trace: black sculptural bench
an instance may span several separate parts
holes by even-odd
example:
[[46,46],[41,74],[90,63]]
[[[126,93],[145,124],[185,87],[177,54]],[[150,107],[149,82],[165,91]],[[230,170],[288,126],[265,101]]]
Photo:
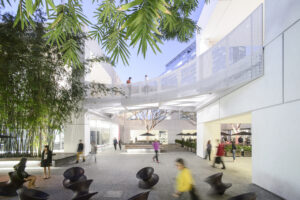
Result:
[[150,191],[146,192],[140,193],[128,199],[129,200],[147,200],[149,195]]
[[215,174],[206,178],[205,180],[211,187],[210,193],[214,194],[218,194],[223,195],[226,190],[227,189],[233,185],[230,183],[223,183],[222,180],[223,173],[218,173],[216,174]]
[[154,174],[154,169],[151,167],[145,167],[138,171],[136,175],[136,176],[139,180],[140,178],[138,186],[143,189],[149,189],[154,186],[154,185],[158,183],[159,179],[159,176],[156,174]]
[[47,200],[49,196],[50,195],[46,193],[38,190],[32,189],[28,189],[25,187],[18,189],[17,192],[20,200]]
[[17,189],[21,188],[26,181],[22,180],[24,179],[19,178],[16,172],[9,172],[9,176],[10,180],[9,181],[1,182],[0,183],[0,195],[3,196],[16,196],[17,194]]
[[25,171],[26,164],[27,160],[26,158],[21,158],[20,162],[16,165],[14,166],[14,170],[16,171],[10,172],[8,173],[9,177],[10,180],[5,182],[0,182],[0,195],[3,196],[16,196],[17,194],[17,189],[21,188],[26,181],[24,179],[24,175],[28,175]]
[[63,183],[64,187],[73,191],[74,193],[72,200],[87,200],[91,198],[93,196],[99,192],[89,193],[89,188],[93,180],[92,179],[88,180],[87,181],[87,177],[84,174],[84,169],[79,167],[73,167],[66,170],[63,175],[65,178],[63,181]]
[[248,192],[250,193],[245,193],[240,195],[229,198],[228,200],[256,200],[256,194],[253,192]]

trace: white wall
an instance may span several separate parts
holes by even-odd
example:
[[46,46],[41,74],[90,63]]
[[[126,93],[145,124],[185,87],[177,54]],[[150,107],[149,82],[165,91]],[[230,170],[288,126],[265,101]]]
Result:
[[232,0],[228,1],[222,0],[211,0],[210,3],[205,5],[202,12],[197,24],[202,29],[199,35],[197,35],[197,56],[204,52],[213,45],[215,44],[223,38],[229,33],[256,9],[264,0]]
[[282,57],[282,38],[279,37],[264,49],[264,76],[258,79],[231,93],[220,99],[220,118],[222,118],[246,112],[265,107],[282,103],[283,99],[282,94]]
[[[284,88],[284,101],[287,102],[291,101],[298,100],[300,99],[300,87],[299,89],[300,81],[300,48],[299,50],[300,44],[300,22],[298,22],[292,27],[284,33]],[[300,10],[299,8],[299,12],[300,14]]]
[[91,82],[95,82],[107,84],[112,84],[112,78],[107,72],[104,67],[104,63],[93,63],[90,72],[86,74],[85,79],[85,81]]
[[90,131],[88,122],[87,117],[85,113],[82,113],[78,116],[74,116],[71,122],[65,124],[64,131],[64,152],[69,153],[76,153],[77,151],[77,146],[79,142],[80,138],[85,145],[84,152],[85,156],[86,155],[90,152]]
[[253,148],[253,175],[252,179],[254,183],[289,200],[294,200],[299,199],[300,195],[300,182],[299,184],[300,176],[299,170],[300,162],[299,158],[300,150],[299,145],[300,137],[299,130],[300,108],[300,101],[298,101],[255,111],[252,114],[252,128],[253,136],[252,134]]
[[[85,80],[86,81],[93,82],[91,81],[107,84],[120,84],[121,80],[120,79],[115,71],[113,66],[107,63],[103,62],[91,62],[89,63],[90,69],[91,71],[86,75]],[[84,55],[85,59],[89,59],[97,57],[104,56],[104,54],[96,40],[92,40],[90,39],[85,41]]]
[[265,29],[265,44],[267,44],[268,43],[279,35],[286,29],[298,20],[300,19],[300,4],[299,0],[265,0],[265,16],[266,20]]
[[[275,2],[274,0],[265,0],[265,26],[264,67],[264,76],[255,80],[223,97],[210,105],[198,111],[198,133],[201,129],[205,133],[205,124],[213,120],[217,120],[245,113],[252,113],[252,131],[253,153],[252,161],[253,169],[252,174],[254,183],[286,199],[291,200],[299,199],[300,178],[298,157],[300,153],[298,127],[300,116],[300,39],[300,11],[300,1],[292,0],[279,0]],[[207,136],[203,135],[198,137],[198,142],[204,146],[206,141],[202,140]],[[203,149],[198,149],[198,155],[202,155],[201,150]],[[198,148],[202,147],[198,144]]]

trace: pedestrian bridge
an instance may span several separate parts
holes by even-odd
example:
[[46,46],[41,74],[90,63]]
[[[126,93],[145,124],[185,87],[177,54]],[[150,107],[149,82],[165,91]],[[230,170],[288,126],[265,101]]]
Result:
[[230,33],[204,53],[186,62],[182,67],[156,78],[148,80],[147,82],[140,82],[134,83],[129,86],[125,84],[121,85],[108,85],[108,87],[120,87],[125,93],[125,95],[112,95],[103,97],[99,96],[88,96],[85,101],[85,108],[96,110],[103,112],[112,113],[124,110],[130,110],[153,107],[157,107],[169,109],[180,109],[193,110],[196,108],[200,108],[205,105],[239,87],[263,75],[263,31],[262,6],[260,6],[238,26]]

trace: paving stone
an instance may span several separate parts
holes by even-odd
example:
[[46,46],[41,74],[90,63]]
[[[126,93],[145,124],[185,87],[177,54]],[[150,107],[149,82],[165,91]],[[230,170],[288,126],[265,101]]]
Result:
[[[91,200],[125,200],[141,192],[148,191],[138,188],[138,180],[135,175],[141,168],[149,166],[154,168],[155,173],[158,174],[160,179],[157,185],[152,188],[148,200],[173,200],[172,194],[174,191],[174,187],[177,170],[175,166],[175,160],[180,157],[186,161],[187,167],[191,169],[195,182],[195,186],[202,200],[225,200],[236,195],[248,192],[255,192],[258,196],[257,200],[279,200],[282,199],[261,188],[251,184],[251,158],[237,158],[236,162],[232,162],[232,158],[225,158],[226,170],[211,167],[212,163],[197,156],[193,153],[185,151],[169,151],[158,156],[161,163],[157,164],[152,161],[153,154],[127,154],[122,151],[111,151],[107,150],[102,152],[97,155],[97,164],[91,160],[87,159],[86,163],[72,164],[64,167],[52,168],[52,178],[47,180],[42,180],[43,168],[33,169],[27,169],[28,173],[38,176],[37,183],[38,189],[50,194],[49,200],[70,200],[73,195],[72,191],[65,189],[62,184],[63,178],[62,174],[68,168],[74,166],[82,166],[85,170],[85,174],[88,178],[94,180],[90,187],[90,192],[99,192]],[[226,192],[223,196],[211,196],[206,193],[209,191],[210,186],[204,182],[205,178],[217,172],[224,172],[223,181],[234,184]],[[8,180],[7,173],[12,170],[4,170],[0,169],[0,181]],[[17,200],[17,197],[0,197],[0,199],[11,200]]]
[[123,193],[122,191],[106,191],[103,197],[116,198],[121,198]]

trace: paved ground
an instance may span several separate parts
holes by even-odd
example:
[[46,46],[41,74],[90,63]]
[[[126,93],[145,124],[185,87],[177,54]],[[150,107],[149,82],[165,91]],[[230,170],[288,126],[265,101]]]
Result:
[[[247,158],[237,158],[237,161],[233,163],[230,158],[227,158],[225,163],[227,168],[225,171],[220,169],[211,167],[211,163],[196,156],[194,153],[182,151],[176,151],[160,154],[161,164],[152,163],[152,154],[128,154],[118,151],[105,151],[97,155],[98,161],[96,164],[88,159],[85,163],[81,163],[73,166],[80,166],[85,169],[87,177],[94,180],[90,188],[91,193],[95,191],[100,192],[92,200],[116,200],[118,199],[125,200],[134,195],[145,190],[139,189],[137,186],[138,181],[135,176],[137,171],[142,168],[148,166],[152,166],[160,178],[159,182],[152,190],[148,199],[151,200],[173,200],[172,193],[174,190],[174,184],[177,171],[174,162],[176,158],[184,158],[192,172],[196,183],[196,187],[202,200],[224,200],[236,195],[247,192],[252,191],[256,192],[258,196],[257,200],[278,200],[281,199],[268,192],[250,183],[251,183],[251,159]],[[30,173],[38,176],[37,186],[40,186],[39,190],[45,191],[51,195],[49,200],[67,200],[72,198],[72,192],[63,188],[62,183],[64,170],[73,165],[61,168],[53,168],[53,174],[50,180],[41,180],[42,172],[41,168],[35,168],[26,170]],[[204,182],[205,177],[221,171],[224,172],[223,181],[232,183],[234,185],[222,196],[214,196],[208,195],[209,185]],[[8,180],[7,170],[0,170],[0,181]],[[0,197],[0,199],[13,200],[17,200],[17,197],[8,198],[6,197]]]

